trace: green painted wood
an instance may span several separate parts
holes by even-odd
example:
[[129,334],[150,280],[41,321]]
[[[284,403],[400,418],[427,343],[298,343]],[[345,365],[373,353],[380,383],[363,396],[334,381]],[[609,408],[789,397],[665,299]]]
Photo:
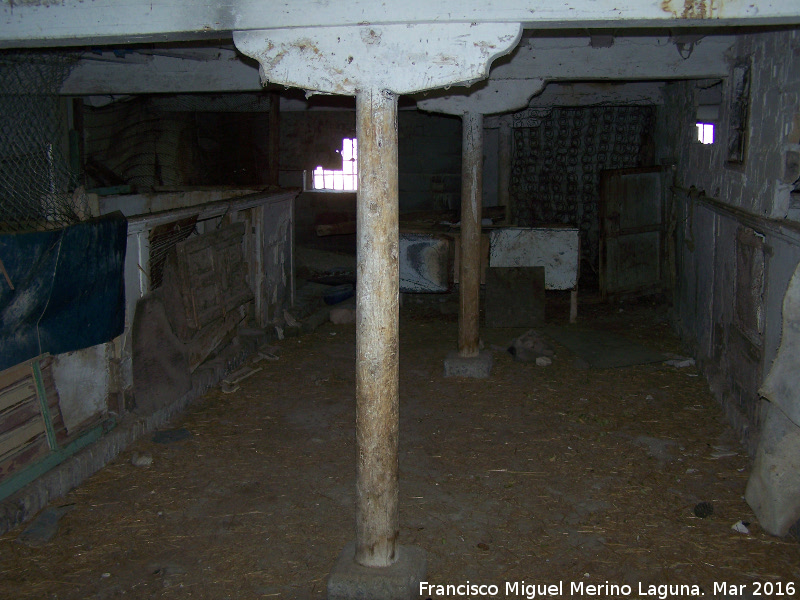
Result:
[[44,423],[49,447],[53,451],[59,450],[59,446],[56,437],[55,431],[52,422],[47,396],[42,377],[40,365],[38,360],[34,360],[31,364],[32,371],[42,416]]
[[104,427],[99,425],[79,437],[62,449],[53,452],[45,458],[5,480],[0,483],[0,501],[15,493],[33,481],[61,463],[85,447],[99,439],[103,434]]

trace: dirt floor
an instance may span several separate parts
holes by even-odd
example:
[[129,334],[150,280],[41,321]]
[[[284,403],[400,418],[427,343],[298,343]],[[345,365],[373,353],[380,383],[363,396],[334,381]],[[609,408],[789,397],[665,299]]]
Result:
[[[425,302],[406,302],[401,316],[400,542],[427,550],[429,581],[436,584],[495,584],[504,598],[506,582],[563,584],[568,598],[570,583],[631,585],[631,594],[600,592],[596,597],[640,597],[640,588],[658,598],[658,585],[693,585],[712,598],[715,583],[769,583],[774,596],[790,582],[800,583],[800,546],[794,538],[781,540],[762,533],[743,495],[751,464],[696,369],[653,364],[603,370],[587,368],[559,345],[552,366],[515,362],[509,353],[497,350],[490,380],[444,379],[442,358],[455,347],[458,327],[453,303]],[[189,438],[164,444],[145,438],[54,506],[70,505],[52,542],[34,548],[18,542],[19,530],[0,537],[0,599],[206,598],[215,600],[261,598],[324,599],[326,578],[341,550],[354,536],[354,326],[326,324],[307,336],[280,341],[280,360],[259,362],[262,369],[231,395],[214,389],[172,425],[192,432]],[[667,308],[648,302],[612,306],[582,302],[580,322],[624,335],[654,350],[681,354],[680,344],[670,331]],[[486,347],[504,347],[523,330],[483,330]],[[566,303],[548,307],[548,322],[565,323]],[[701,520],[692,510],[701,500],[713,504],[713,514]],[[152,466],[133,466],[134,453],[152,455]],[[751,524],[749,535],[731,529],[740,519]]]

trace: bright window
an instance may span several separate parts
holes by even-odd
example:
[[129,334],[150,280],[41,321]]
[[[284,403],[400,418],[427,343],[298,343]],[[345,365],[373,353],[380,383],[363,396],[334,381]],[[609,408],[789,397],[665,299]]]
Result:
[[714,144],[714,123],[696,123],[697,129],[697,139],[700,143],[705,144]]
[[313,173],[313,189],[318,190],[326,190],[353,191],[357,190],[357,179],[358,175],[357,164],[357,139],[344,138],[341,152],[343,168],[337,171],[323,169],[323,166],[317,166]]

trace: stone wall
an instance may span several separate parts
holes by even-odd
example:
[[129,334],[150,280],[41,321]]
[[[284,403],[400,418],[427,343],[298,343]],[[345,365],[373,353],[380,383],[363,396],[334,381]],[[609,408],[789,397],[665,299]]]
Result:
[[659,156],[662,162],[675,165],[675,191],[671,214],[675,232],[677,284],[674,296],[677,328],[695,348],[697,358],[730,420],[751,452],[755,451],[764,414],[758,390],[773,361],[781,339],[781,307],[788,282],[800,258],[800,235],[792,191],[798,176],[797,145],[800,138],[800,34],[799,30],[741,35],[731,51],[729,76],[723,80],[713,145],[703,145],[696,141],[697,108],[704,91],[715,82],[675,82],[664,87],[665,103],[658,122]]

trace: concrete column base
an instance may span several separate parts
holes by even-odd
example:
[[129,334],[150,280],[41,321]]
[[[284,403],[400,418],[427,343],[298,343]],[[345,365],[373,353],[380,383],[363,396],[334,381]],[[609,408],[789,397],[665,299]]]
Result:
[[491,353],[487,351],[481,351],[477,357],[461,357],[457,351],[449,353],[444,362],[444,377],[462,377],[485,378],[489,377],[493,363],[493,358]]
[[419,597],[419,583],[425,580],[427,572],[427,561],[425,551],[417,547],[405,546],[398,546],[399,559],[389,567],[365,567],[355,562],[355,542],[350,542],[340,555],[328,579],[327,588],[327,600],[413,600]]

